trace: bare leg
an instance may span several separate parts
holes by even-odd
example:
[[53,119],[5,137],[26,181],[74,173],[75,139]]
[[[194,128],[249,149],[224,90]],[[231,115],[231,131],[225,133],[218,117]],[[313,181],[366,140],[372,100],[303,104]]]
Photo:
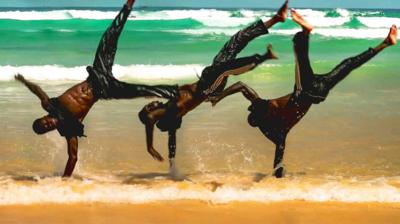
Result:
[[364,52],[354,57],[349,58],[344,60],[338,65],[329,73],[322,76],[327,89],[329,90],[333,88],[337,84],[351,73],[355,69],[367,62],[377,54],[387,47],[397,44],[397,28],[394,24],[390,30],[388,35],[383,42],[374,48],[371,48]]
[[223,48],[219,52],[215,57],[213,61],[213,65],[216,65],[233,60],[247,45],[250,41],[259,36],[268,33],[268,29],[277,23],[284,22],[287,16],[288,2],[289,1],[285,1],[285,4],[278,11],[276,15],[269,20],[265,22],[259,21],[238,32],[227,41]]

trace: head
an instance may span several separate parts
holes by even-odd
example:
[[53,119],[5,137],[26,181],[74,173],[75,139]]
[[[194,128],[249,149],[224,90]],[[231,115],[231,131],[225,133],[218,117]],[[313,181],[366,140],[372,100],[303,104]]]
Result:
[[48,115],[41,118],[37,119],[33,122],[32,128],[35,133],[39,135],[44,134],[57,128],[58,122],[58,120]]

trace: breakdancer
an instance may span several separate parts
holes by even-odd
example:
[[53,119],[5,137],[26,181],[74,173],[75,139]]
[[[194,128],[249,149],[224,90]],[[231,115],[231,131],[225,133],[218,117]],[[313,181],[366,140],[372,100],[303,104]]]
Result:
[[182,117],[202,103],[209,97],[215,95],[220,94],[226,85],[227,79],[230,75],[240,75],[253,69],[263,62],[270,59],[277,59],[276,55],[272,51],[272,46],[268,44],[266,53],[262,55],[256,54],[249,57],[235,58],[247,45],[251,41],[260,35],[267,34],[269,28],[278,23],[284,22],[287,16],[288,0],[283,5],[273,17],[267,21],[260,20],[235,34],[223,47],[214,59],[212,64],[204,69],[199,80],[192,84],[183,85],[179,87],[179,97],[169,100],[166,104],[156,101],[145,106],[139,114],[139,118],[145,126],[146,134],[147,149],[153,158],[159,161],[163,161],[163,157],[153,148],[153,138],[154,124],[163,132],[168,132],[169,137],[168,144],[169,151],[170,167],[174,168],[174,161],[176,150],[176,131],[180,128],[182,121]]
[[296,64],[295,69],[296,79],[296,83],[294,92],[280,98],[268,100],[261,99],[254,90],[242,82],[238,82],[229,87],[220,95],[208,98],[215,105],[224,98],[230,95],[240,92],[251,102],[251,106],[247,109],[251,112],[248,118],[249,124],[254,127],[258,127],[263,134],[276,145],[275,157],[273,165],[274,169],[274,175],[278,178],[282,177],[284,173],[283,158],[287,134],[303,117],[308,111],[312,104],[317,104],[325,100],[330,90],[351,73],[355,69],[367,62],[384,49],[397,43],[397,28],[394,24],[385,40],[374,48],[370,48],[364,52],[356,56],[344,60],[331,71],[325,74],[319,75],[315,74],[311,67],[309,57],[309,35],[313,28],[310,24],[305,21],[295,10],[291,10],[293,20],[301,26],[303,30],[295,35],[293,39]]
[[56,129],[67,140],[69,158],[66,165],[63,177],[71,177],[78,158],[78,137],[84,136],[84,125],[81,123],[93,105],[100,99],[131,99],[139,97],[161,97],[170,99],[176,98],[179,93],[176,86],[168,86],[164,85],[152,86],[133,84],[122,82],[113,77],[112,68],[117,48],[118,40],[133,6],[135,0],[127,0],[125,5],[102,37],[96,53],[93,65],[86,67],[89,75],[86,80],[70,88],[60,96],[55,98],[49,98],[47,94],[37,85],[27,80],[20,73],[14,78],[22,83],[33,93],[40,99],[42,108],[48,112],[49,114],[34,121],[33,126],[34,133],[43,134]]

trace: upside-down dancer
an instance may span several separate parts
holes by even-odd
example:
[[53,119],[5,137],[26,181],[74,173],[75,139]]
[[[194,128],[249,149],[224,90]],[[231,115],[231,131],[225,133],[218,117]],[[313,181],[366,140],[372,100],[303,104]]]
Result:
[[118,39],[122,31],[133,6],[134,0],[128,0],[121,11],[103,35],[97,50],[94,61],[93,66],[88,66],[87,70],[89,74],[88,78],[84,81],[72,87],[60,96],[56,98],[49,98],[47,94],[37,85],[28,81],[21,75],[16,75],[15,79],[26,85],[41,101],[42,108],[50,114],[34,121],[33,126],[34,133],[43,134],[53,130],[57,129],[61,136],[65,137],[68,145],[68,152],[69,158],[63,176],[68,177],[72,175],[75,166],[78,158],[78,137],[84,136],[84,125],[81,123],[93,105],[100,99],[130,99],[140,97],[161,97],[171,99],[177,97],[178,91],[177,86],[169,86],[161,85],[155,86],[139,85],[122,82],[114,78],[112,72],[112,68],[117,48]]
[[146,130],[146,134],[147,150],[156,160],[163,161],[163,157],[153,148],[153,133],[155,124],[163,132],[168,132],[169,138],[168,142],[170,165],[173,168],[176,149],[176,131],[180,128],[183,116],[194,109],[209,97],[220,93],[225,88],[228,76],[233,75],[240,75],[253,69],[263,62],[269,59],[277,59],[272,50],[271,44],[267,48],[267,52],[262,55],[256,54],[249,57],[235,58],[247,45],[251,41],[257,37],[268,33],[268,29],[280,22],[284,22],[287,15],[288,1],[285,1],[284,5],[278,10],[277,14],[267,21],[260,20],[235,34],[223,47],[214,59],[212,64],[203,70],[199,81],[192,84],[184,85],[179,87],[180,96],[165,103],[155,101],[145,106],[139,114],[139,118],[145,126]]
[[261,99],[256,92],[245,84],[241,82],[236,83],[226,89],[221,95],[212,97],[209,99],[214,105],[227,96],[240,92],[251,102],[251,106],[247,109],[251,112],[248,118],[249,124],[254,127],[258,127],[263,134],[276,145],[275,157],[273,165],[274,169],[274,175],[279,178],[284,175],[283,157],[285,148],[285,143],[287,135],[292,128],[300,121],[310,108],[312,104],[317,104],[325,100],[330,90],[346,77],[354,70],[368,61],[384,49],[397,43],[397,27],[393,24],[388,35],[384,41],[374,48],[370,48],[364,52],[356,56],[344,60],[331,71],[325,74],[319,75],[315,74],[311,67],[309,57],[309,35],[313,28],[310,24],[305,21],[294,9],[291,13],[294,21],[300,25],[304,29],[293,37],[296,64],[295,69],[296,79],[296,83],[294,92],[280,98],[268,100]]

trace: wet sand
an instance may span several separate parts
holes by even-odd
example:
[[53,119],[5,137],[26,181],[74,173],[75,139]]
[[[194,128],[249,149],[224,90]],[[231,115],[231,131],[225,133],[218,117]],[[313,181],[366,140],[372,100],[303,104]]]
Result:
[[265,203],[258,203],[242,202],[219,205],[196,201],[173,201],[132,205],[124,204],[59,204],[3,206],[0,207],[0,224],[11,224],[15,223],[34,224],[46,224],[83,223],[87,224],[112,223],[185,223],[196,224],[211,223],[215,224],[222,223],[234,224],[239,223],[322,223],[326,224],[333,223],[400,223],[400,204],[364,203],[338,203],[334,202],[324,203],[315,203],[298,201],[294,202]]

